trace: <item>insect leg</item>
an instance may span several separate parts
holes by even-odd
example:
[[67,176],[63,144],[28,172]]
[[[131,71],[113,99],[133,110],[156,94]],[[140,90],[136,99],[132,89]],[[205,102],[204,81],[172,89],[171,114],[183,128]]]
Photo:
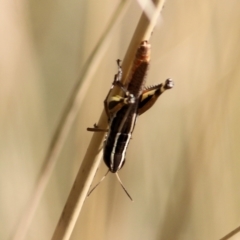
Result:
[[[122,74],[122,70],[120,64],[120,60],[117,60],[118,70],[117,74],[115,75],[114,80],[110,89],[104,101],[104,105],[105,111],[108,117],[108,120],[110,120],[114,114],[115,114],[124,106],[128,104],[131,104],[135,102],[135,99],[133,95],[128,92],[121,82]],[[125,97],[118,95],[112,96],[111,98],[109,102],[108,100],[111,94],[112,90],[115,86],[119,86],[125,94]],[[87,131],[100,132],[108,132],[108,130],[106,129],[101,129],[94,125],[94,128],[87,128]]]
[[[111,115],[109,111],[108,103],[108,99],[111,94],[113,88],[117,85],[123,88],[123,86],[121,85],[122,71],[120,64],[121,61],[118,58],[117,63],[118,67],[118,71],[116,75],[115,73],[114,80],[110,89],[104,101],[104,105],[105,111],[109,120],[111,117]],[[108,130],[106,129],[100,129],[95,123],[93,128],[87,128],[87,131],[98,132],[108,132]]]
[[126,105],[135,103],[135,97],[131,94],[128,92],[127,92],[125,97],[120,96],[118,95],[111,97],[111,99],[108,104],[108,110],[111,115],[112,115],[118,112],[122,107]]
[[147,111],[147,110],[151,108],[161,94],[166,90],[171,89],[174,85],[173,81],[171,79],[167,79],[165,82],[157,85],[146,88],[143,92],[141,96],[141,98],[138,109],[138,114],[140,115]]
[[[133,95],[129,93],[126,88],[122,85],[121,81],[122,75],[122,70],[120,64],[120,60],[117,60],[118,68],[118,73],[115,75],[114,80],[110,89],[104,101],[104,105],[106,113],[109,119],[110,120],[114,114],[115,114],[124,106],[130,104],[135,103],[135,99]],[[112,90],[115,86],[117,86],[121,88],[121,89],[125,94],[125,96],[116,95],[111,97],[110,100],[108,100],[111,94]]]
[[98,132],[108,132],[108,129],[102,129],[98,127],[96,123],[95,123],[93,128],[87,128],[87,131]]
[[104,106],[106,114],[107,114],[109,120],[111,117],[111,115],[109,111],[108,102],[109,96],[110,96],[113,89],[116,85],[121,85],[122,73],[122,69],[120,65],[121,60],[120,62],[119,58],[117,61],[118,69],[118,71],[116,75],[115,73],[114,80],[108,93],[104,101]]

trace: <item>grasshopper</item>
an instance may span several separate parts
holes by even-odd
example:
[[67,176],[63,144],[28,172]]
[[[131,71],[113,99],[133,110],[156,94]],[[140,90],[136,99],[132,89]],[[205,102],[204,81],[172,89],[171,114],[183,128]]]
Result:
[[[107,131],[107,134],[103,149],[103,159],[108,169],[108,171],[96,186],[91,190],[90,194],[105,177],[110,172],[115,173],[122,187],[131,200],[132,199],[124,187],[117,173],[123,166],[125,162],[126,151],[132,136],[133,131],[135,127],[137,117],[147,111],[156,101],[161,94],[166,90],[171,89],[174,85],[173,80],[168,79],[163,83],[145,88],[146,75],[150,60],[150,51],[151,45],[146,41],[142,41],[136,53],[135,59],[133,64],[127,85],[122,85],[121,81],[122,75],[122,70],[120,64],[120,60],[117,60],[118,67],[118,71],[114,78],[114,80],[110,89],[104,102],[105,111],[108,117],[109,126],[109,130],[99,129],[95,124],[95,127],[86,129],[89,131]],[[119,86],[123,92],[123,96],[117,95],[110,97],[113,89],[115,86]]]

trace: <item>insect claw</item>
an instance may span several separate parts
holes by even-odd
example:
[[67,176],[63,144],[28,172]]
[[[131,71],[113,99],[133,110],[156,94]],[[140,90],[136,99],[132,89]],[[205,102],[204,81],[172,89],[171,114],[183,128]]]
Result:
[[119,68],[121,68],[120,64],[121,62],[120,58],[119,60],[118,58],[116,61]]
[[171,78],[168,78],[165,82],[164,87],[165,89],[169,89],[173,88],[174,84],[174,83]]

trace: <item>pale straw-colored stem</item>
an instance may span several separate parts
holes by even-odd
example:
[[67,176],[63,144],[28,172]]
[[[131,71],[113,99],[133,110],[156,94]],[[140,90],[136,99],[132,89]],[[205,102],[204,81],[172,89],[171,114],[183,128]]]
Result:
[[[72,188],[57,226],[53,235],[52,240],[69,240],[84,202],[88,193],[90,187],[102,157],[101,149],[104,133],[98,132],[94,133],[76,178],[74,184]],[[123,74],[123,84],[126,78],[130,71],[131,65],[134,59],[137,48],[142,40],[149,40],[154,27],[156,25],[157,19],[163,6],[164,1],[160,0],[154,1],[155,5],[155,9],[150,20],[143,13],[138,24],[126,54],[122,64]],[[107,128],[106,113],[103,111],[97,125],[101,128]]]
[[[74,87],[69,100],[56,129],[47,152],[43,165],[36,183],[32,194],[17,226],[15,231],[12,236],[11,240],[20,240],[25,239],[28,230],[41,198],[46,187],[50,177],[56,164],[58,157],[65,142],[68,134],[72,126],[87,91],[90,85],[92,77],[107,49],[113,27],[118,23],[126,9],[128,5],[128,0],[123,0],[117,7],[109,24],[101,37],[98,42],[92,53],[89,57],[84,67],[81,75],[79,80]],[[102,136],[103,135],[99,134],[100,139],[98,138],[97,142],[101,142]],[[97,145],[94,145],[95,150]],[[90,149],[92,146],[90,143]]]
[[122,63],[123,75],[123,82],[124,84],[126,80],[127,82],[127,77],[129,74],[136,52],[136,51],[140,44],[142,40],[149,40],[152,34],[154,28],[157,22],[159,16],[164,4],[165,0],[154,0],[155,9],[152,13],[151,19],[147,19],[149,18],[143,13],[139,21],[131,41],[127,50],[126,54]]
[[233,230],[225,236],[219,240],[227,240],[232,238],[232,237],[240,232],[240,226],[238,227],[237,228]]

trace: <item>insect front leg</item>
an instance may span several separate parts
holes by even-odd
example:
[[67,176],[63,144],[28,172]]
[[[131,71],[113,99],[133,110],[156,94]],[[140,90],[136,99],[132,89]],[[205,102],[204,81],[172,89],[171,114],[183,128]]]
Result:
[[[105,111],[108,117],[108,121],[110,121],[111,120],[113,115],[117,113],[123,106],[130,103],[130,104],[135,102],[135,100],[134,96],[130,94],[122,84],[121,82],[122,76],[122,69],[120,65],[121,60],[117,60],[118,70],[117,74],[115,74],[114,79],[114,80],[108,93],[104,101],[104,105]],[[112,91],[115,86],[116,86],[120,87],[125,94],[125,96],[116,95],[111,97],[109,101],[109,97],[112,95]],[[93,128],[87,128],[88,131],[99,132],[108,132],[108,130],[99,128],[98,127],[95,123]]]
[[140,115],[142,114],[152,107],[160,95],[165,91],[169,89],[173,88],[174,84],[175,83],[171,80],[173,79],[167,79],[165,82],[154,86],[148,87],[144,90],[141,96],[139,105],[138,110],[138,114]]
[[[115,73],[114,80],[108,93],[104,101],[104,105],[105,111],[108,117],[108,121],[109,121],[111,117],[108,106],[108,99],[111,94],[112,90],[116,85],[120,85],[122,77],[122,69],[120,65],[120,61],[121,62],[118,58],[117,63],[118,67],[118,71],[116,75]],[[87,131],[98,132],[108,132],[108,129],[104,129],[98,128],[97,123],[96,125],[95,123],[93,128],[87,128]]]
[[[118,68],[118,73],[115,75],[114,80],[110,89],[104,101],[104,105],[105,111],[108,117],[109,122],[111,120],[113,115],[117,113],[122,107],[128,104],[136,103],[135,102],[135,97],[131,94],[129,93],[125,87],[121,82],[122,76],[122,69],[120,65],[120,60],[117,60]],[[125,96],[124,97],[119,95],[112,96],[109,101],[109,97],[111,96],[112,91],[115,86],[117,86],[121,88],[121,89],[125,94]]]
[[110,120],[111,116],[108,110],[109,109],[108,106],[108,100],[112,92],[113,89],[117,84],[118,86],[120,82],[121,84],[122,74],[122,69],[120,65],[120,61],[121,62],[118,58],[117,63],[118,67],[118,71],[116,75],[115,73],[114,80],[108,93],[104,101],[104,105],[105,111],[108,117],[108,120]]
[[110,114],[110,116],[113,116],[115,114],[124,106],[135,103],[135,97],[131,94],[128,92],[127,91],[124,97],[123,97],[119,95],[112,96],[107,106],[108,110],[108,111]]

